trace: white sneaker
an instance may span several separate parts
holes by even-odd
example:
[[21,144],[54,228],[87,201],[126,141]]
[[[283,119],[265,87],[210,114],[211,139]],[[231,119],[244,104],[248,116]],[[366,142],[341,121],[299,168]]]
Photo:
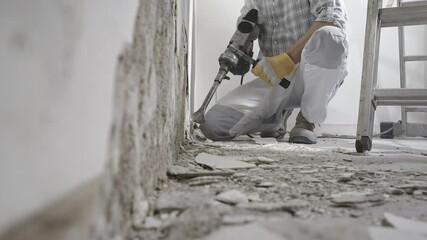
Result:
[[314,132],[315,125],[314,124],[309,122],[305,119],[300,111],[296,119],[296,123],[294,128],[290,131],[289,136],[290,134],[289,141],[291,143],[312,144],[318,143],[317,142],[317,138]]

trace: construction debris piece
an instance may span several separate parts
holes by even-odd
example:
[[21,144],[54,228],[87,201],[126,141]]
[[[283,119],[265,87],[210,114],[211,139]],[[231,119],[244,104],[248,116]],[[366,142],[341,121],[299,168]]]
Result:
[[346,183],[351,181],[354,177],[354,173],[345,173],[341,174],[338,178],[338,182],[342,183]]
[[411,190],[412,192],[416,190],[427,190],[427,182],[414,182],[410,184],[407,184],[396,186],[396,188],[405,190],[406,191]]
[[257,203],[241,204],[237,205],[238,207],[246,209],[251,210],[266,212],[281,211],[285,211],[293,214],[304,209],[308,208],[311,204],[309,202],[304,200],[295,199],[282,203]]
[[224,177],[216,176],[202,176],[204,177],[200,177],[194,178],[188,181],[188,184],[191,186],[198,186],[207,185],[220,182],[225,180],[225,178]]
[[331,200],[334,204],[335,206],[346,207],[357,207],[357,204],[366,203],[383,203],[385,199],[384,198],[381,194],[368,191],[364,192],[345,192],[331,195]]
[[275,185],[271,182],[262,182],[260,183],[255,185],[256,187],[263,188],[269,188],[274,186]]
[[254,240],[264,239],[273,240],[286,240],[286,238],[279,236],[275,234],[271,231],[260,225],[256,223],[251,223],[253,224],[248,224],[240,226],[229,226],[223,227],[212,233],[203,240],[233,240],[237,239]]
[[245,203],[248,203],[249,201],[247,196],[243,193],[237,190],[231,190],[229,191],[228,191],[221,193],[215,197],[216,200],[221,202],[233,205]]
[[234,160],[235,158],[234,157],[218,156],[213,155],[205,153],[201,153],[196,157],[195,161],[199,164],[214,169],[244,169],[255,168],[256,166],[257,165],[247,163],[242,161]]
[[248,223],[253,222],[256,218],[255,216],[241,215],[227,215],[222,217],[222,224],[227,225],[239,225]]
[[272,144],[276,144],[278,143],[277,139],[273,138],[254,138],[252,139],[256,142],[255,143],[262,145]]
[[426,235],[427,237],[427,223],[408,219],[400,217],[390,213],[384,213],[383,225],[393,227],[399,230],[400,230],[417,233]]
[[384,191],[388,194],[393,195],[401,195],[405,193],[403,190],[395,188],[389,188]]
[[400,240],[404,239],[417,240],[427,240],[427,237],[417,233],[399,230],[389,228],[373,227],[369,227],[368,230],[371,239],[374,240]]

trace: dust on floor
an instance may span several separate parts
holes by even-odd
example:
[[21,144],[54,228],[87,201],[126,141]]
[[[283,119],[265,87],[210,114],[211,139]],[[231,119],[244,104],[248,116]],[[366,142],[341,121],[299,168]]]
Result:
[[[373,151],[365,154],[356,153],[353,139],[339,139],[323,138],[315,145],[300,145],[290,144],[285,141],[260,141],[244,137],[238,141],[226,142],[187,142],[177,162],[169,170],[170,179],[158,189],[156,198],[151,199],[152,213],[129,235],[129,239],[235,239],[235,233],[245,239],[336,239],[376,239],[375,234],[383,236],[400,234],[387,232],[393,229],[376,228],[384,225],[384,214],[388,213],[420,221],[427,221],[427,139],[382,140],[374,139]],[[245,163],[240,167],[215,165],[215,161],[222,157]]]

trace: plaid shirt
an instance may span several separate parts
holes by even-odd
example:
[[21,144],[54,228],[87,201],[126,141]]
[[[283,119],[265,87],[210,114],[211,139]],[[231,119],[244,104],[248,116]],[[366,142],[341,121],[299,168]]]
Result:
[[337,26],[345,30],[347,21],[346,12],[343,0],[245,0],[245,5],[241,11],[242,17],[251,9],[256,8],[262,16],[263,22],[260,26],[260,35],[258,40],[262,55],[267,56],[272,56],[280,54],[284,52],[304,34],[312,25],[316,21],[332,22]]

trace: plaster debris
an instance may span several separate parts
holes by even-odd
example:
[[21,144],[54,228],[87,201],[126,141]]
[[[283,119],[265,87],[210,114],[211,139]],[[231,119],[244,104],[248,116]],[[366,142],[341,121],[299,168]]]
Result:
[[393,195],[401,195],[405,193],[403,190],[396,188],[387,188],[385,192],[388,194]]
[[222,218],[222,224],[227,225],[239,225],[248,223],[253,222],[256,218],[255,216],[243,215],[227,215]]
[[255,185],[256,187],[263,188],[269,188],[274,186],[274,183],[270,182],[262,182],[260,183]]
[[381,194],[367,191],[368,192],[344,192],[331,195],[331,201],[332,201],[334,205],[338,206],[349,207],[357,207],[357,204],[366,203],[383,203],[385,199],[384,198]]
[[256,166],[257,165],[247,163],[242,161],[234,160],[235,158],[233,157],[217,156],[205,153],[201,153],[196,157],[195,161],[199,164],[205,166],[207,166],[213,169],[246,169],[255,168]]
[[409,184],[405,184],[396,186],[396,188],[405,190],[406,191],[412,191],[412,192],[416,190],[427,190],[427,181],[423,182],[414,182]]
[[[171,170],[167,172],[169,178],[185,179],[207,176],[220,176],[227,177],[232,176],[235,172],[231,170],[223,171],[188,171],[190,170],[180,172]],[[175,168],[173,169],[178,169],[176,168]]]
[[338,182],[345,183],[350,182],[354,177],[354,173],[345,173],[341,174],[338,178]]
[[221,193],[215,197],[216,200],[221,202],[233,205],[244,203],[248,203],[249,201],[247,195],[237,190],[231,190]]
[[369,227],[368,229],[371,240],[400,240],[404,239],[417,240],[427,240],[427,237],[421,234],[405,231],[388,228],[374,227]]
[[400,217],[390,213],[385,213],[384,215],[383,224],[386,226],[390,226],[395,228],[395,229],[416,233],[423,234],[427,236],[427,222],[422,222],[408,219]]
[[188,181],[188,184],[191,186],[198,186],[207,185],[220,182],[226,180],[226,178],[218,176],[206,176],[202,177],[197,177],[192,179]]
[[275,234],[271,231],[256,223],[251,223],[253,224],[249,224],[241,226],[233,226],[223,227],[209,235],[203,240],[234,240],[238,239],[253,240],[265,239],[272,240],[286,240],[286,238],[279,236]]
[[313,174],[319,172],[319,170],[317,169],[314,169],[310,170],[301,170],[300,173],[303,174]]
[[254,142],[261,145],[276,144],[278,143],[277,139],[273,138],[253,138]]

